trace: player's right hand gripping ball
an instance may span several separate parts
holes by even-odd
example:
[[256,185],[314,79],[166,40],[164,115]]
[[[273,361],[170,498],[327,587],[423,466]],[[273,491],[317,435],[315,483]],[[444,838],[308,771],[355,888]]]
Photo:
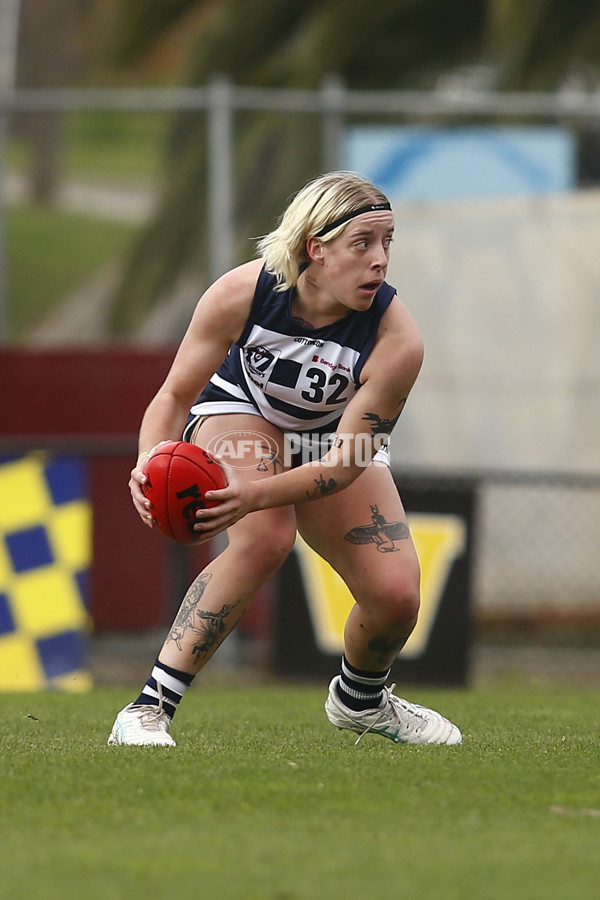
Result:
[[163,443],[150,458],[145,470],[147,480],[143,487],[144,493],[153,506],[151,510],[158,529],[164,536],[180,543],[190,545],[201,541],[201,535],[194,530],[197,510],[217,506],[217,502],[205,500],[205,492],[226,487],[227,483],[222,467],[206,450],[183,441],[174,441]]

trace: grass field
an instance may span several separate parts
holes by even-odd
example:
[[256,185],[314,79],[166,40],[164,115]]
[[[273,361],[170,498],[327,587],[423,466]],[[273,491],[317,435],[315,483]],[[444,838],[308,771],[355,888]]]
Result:
[[594,900],[600,895],[600,750],[599,692],[512,685],[464,691],[410,690],[411,698],[437,707],[462,725],[465,740],[461,748],[398,746],[368,734],[356,748],[351,733],[334,731],[322,713],[324,690],[311,687],[196,688],[187,695],[174,725],[178,748],[108,748],[105,741],[116,710],[132,697],[121,689],[98,689],[88,695],[4,695],[1,741],[2,898],[50,898],[95,900],[205,897],[220,900],[349,900],[375,897],[462,900],[544,900],[567,897]]

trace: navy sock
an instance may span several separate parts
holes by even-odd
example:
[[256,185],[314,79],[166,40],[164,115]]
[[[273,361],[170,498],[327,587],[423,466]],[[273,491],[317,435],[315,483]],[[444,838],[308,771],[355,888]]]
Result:
[[337,694],[342,703],[351,709],[358,711],[377,708],[382,701],[385,685],[390,673],[390,669],[378,672],[361,670],[354,667],[349,663],[344,655],[342,659],[340,675],[337,685]]
[[152,670],[151,674],[137,699],[135,700],[133,705],[159,705],[160,701],[157,683],[159,681],[163,698],[163,707],[166,713],[172,718],[183,695],[192,682],[195,676],[178,670],[168,666],[157,659]]

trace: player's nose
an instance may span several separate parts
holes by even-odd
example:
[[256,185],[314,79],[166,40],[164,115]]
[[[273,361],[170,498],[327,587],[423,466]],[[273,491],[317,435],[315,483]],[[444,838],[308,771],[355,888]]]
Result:
[[385,269],[388,264],[388,257],[386,249],[381,245],[375,245],[373,253],[372,261],[372,265],[379,268]]

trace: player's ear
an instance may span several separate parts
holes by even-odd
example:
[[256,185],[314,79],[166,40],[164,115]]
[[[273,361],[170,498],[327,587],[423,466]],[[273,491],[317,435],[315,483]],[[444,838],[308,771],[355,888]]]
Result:
[[323,261],[323,243],[315,236],[310,236],[307,241],[306,250],[310,261],[321,265]]

